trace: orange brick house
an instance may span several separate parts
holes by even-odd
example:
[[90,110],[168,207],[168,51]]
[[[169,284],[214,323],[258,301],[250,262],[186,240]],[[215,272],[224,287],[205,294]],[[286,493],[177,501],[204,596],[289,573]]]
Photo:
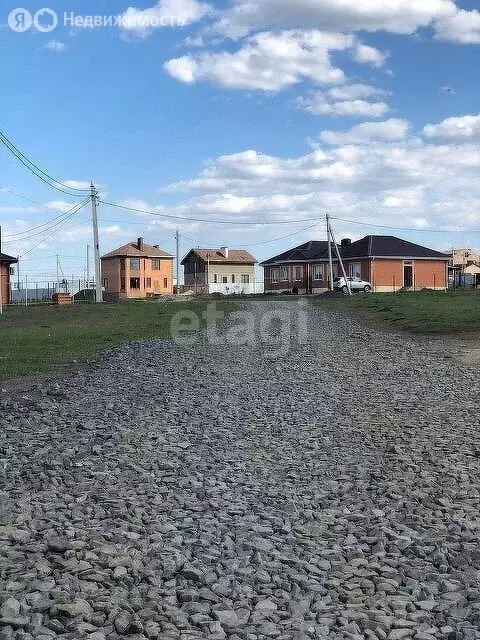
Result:
[[[339,249],[348,276],[358,277],[371,283],[376,292],[389,292],[401,289],[417,289],[426,288],[440,290],[447,288],[449,255],[391,236],[377,236],[369,235],[353,243],[348,239],[342,240]],[[290,291],[295,288],[300,293],[322,293],[329,290],[329,281],[328,241],[310,241],[263,262],[265,291],[270,292]],[[334,278],[341,272],[333,245],[332,248]]]
[[174,257],[164,251],[157,245],[150,245],[144,242],[144,238],[138,238],[136,242],[129,243],[118,248],[105,255],[101,258],[102,270],[102,280],[107,298],[119,299],[132,298],[143,298],[153,295],[173,295],[173,265]]
[[0,252],[0,296],[2,304],[8,304],[10,300],[10,280],[11,266],[17,262],[16,258],[9,256]]
[[347,274],[371,282],[375,292],[390,292],[402,289],[409,289],[416,290],[426,288],[434,290],[442,290],[447,289],[449,256],[444,253],[392,236],[378,236],[370,235],[352,243],[348,240],[342,240],[341,253]]

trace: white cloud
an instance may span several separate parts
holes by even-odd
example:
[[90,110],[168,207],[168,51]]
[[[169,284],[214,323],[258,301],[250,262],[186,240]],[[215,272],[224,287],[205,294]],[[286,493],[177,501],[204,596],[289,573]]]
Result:
[[78,189],[90,189],[90,183],[86,181],[70,180],[66,180],[62,182],[64,183],[63,184],[71,188]]
[[355,61],[360,64],[369,64],[375,67],[382,67],[385,63],[388,57],[388,54],[384,53],[373,47],[362,44],[358,44],[356,48],[354,58]]
[[319,85],[332,84],[342,84],[346,79],[343,71],[332,64],[330,52],[347,50],[353,47],[355,40],[352,36],[336,33],[316,31],[292,31],[264,32],[248,38],[241,48],[235,52],[203,53],[194,57],[186,56],[168,61],[164,66],[169,74],[181,81],[191,83],[201,80],[207,80],[226,88],[271,91],[278,91],[305,80],[310,80]]
[[[336,88],[328,92],[317,91],[308,97],[300,97],[294,102],[298,107],[315,115],[328,115],[358,117],[369,117],[376,118],[383,117],[389,110],[388,105],[382,101],[377,101],[371,102],[363,99],[355,98],[347,98],[350,93],[353,97],[357,92],[352,84],[351,91],[349,91],[349,87],[338,87],[338,94],[334,93]],[[345,98],[335,99],[335,95],[345,96]],[[357,87],[363,86],[367,85],[357,85]]]
[[384,142],[396,141],[405,139],[408,135],[409,125],[408,121],[399,119],[391,119],[383,122],[368,122],[360,124],[345,132],[323,131],[320,135],[320,139],[328,144],[334,145],[351,144],[368,144],[379,141]]
[[67,47],[67,45],[63,42],[55,40],[52,40],[48,42],[44,45],[45,50],[46,49],[55,52],[60,53],[65,51]]
[[255,29],[270,28],[274,26],[286,27],[313,28],[349,32],[364,30],[372,32],[382,30],[402,34],[411,34],[420,28],[432,25],[435,21],[453,16],[457,12],[453,0],[350,0],[298,0],[294,3],[290,0],[233,0],[232,7],[220,12],[216,26],[216,30],[231,37],[241,37]]
[[212,10],[210,5],[202,3],[197,0],[159,0],[155,6],[145,9],[138,9],[134,7],[129,7],[121,16],[121,27],[124,32],[133,34],[139,37],[144,38],[151,34],[154,29],[165,28],[183,27],[197,22],[201,20]]
[[367,84],[357,83],[358,84],[353,84],[334,87],[329,90],[327,96],[333,100],[350,100],[363,99],[377,97],[382,97],[388,94],[383,90]]
[[426,138],[433,139],[440,139],[452,142],[480,141],[480,114],[478,115],[467,115],[459,117],[451,117],[437,124],[429,124],[423,128],[423,133]]
[[64,212],[68,211],[72,208],[73,204],[65,201],[59,200],[53,200],[55,201],[50,201],[45,203],[45,208],[53,211]]
[[464,44],[480,44],[480,12],[476,10],[468,11],[459,8],[456,13],[438,21],[435,25],[436,37],[439,39],[452,41]]

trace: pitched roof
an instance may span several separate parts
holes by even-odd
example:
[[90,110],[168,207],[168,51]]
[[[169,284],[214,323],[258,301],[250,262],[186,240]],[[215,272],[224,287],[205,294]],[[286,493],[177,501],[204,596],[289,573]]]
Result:
[[341,254],[343,258],[360,258],[375,257],[396,258],[419,258],[448,260],[448,256],[441,252],[433,250],[399,238],[394,236],[380,236],[370,235],[341,248]]
[[[328,259],[328,241],[310,241],[305,243],[267,260],[261,263],[262,266],[277,264],[303,261],[324,260]],[[332,252],[334,248],[332,244]]]
[[256,264],[257,262],[256,258],[252,256],[249,252],[243,249],[228,249],[228,258],[218,249],[214,249],[197,248],[195,249],[191,249],[183,259],[181,264],[184,264],[188,257],[193,253],[205,262],[229,264]]
[[138,248],[138,242],[134,242],[123,245],[101,257],[105,259],[117,257],[125,257],[170,258],[174,257],[158,247],[153,246],[144,242],[143,245],[143,250]]
[[4,254],[0,252],[0,263],[16,263],[18,262],[17,258]]

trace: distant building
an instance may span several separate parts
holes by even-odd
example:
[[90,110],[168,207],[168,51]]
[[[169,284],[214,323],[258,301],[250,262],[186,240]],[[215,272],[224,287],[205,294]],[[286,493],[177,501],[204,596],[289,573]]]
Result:
[[[449,257],[442,253],[393,236],[375,236],[371,235],[352,243],[349,239],[344,239],[338,248],[342,257],[347,276],[364,280],[371,283],[375,291],[380,292],[396,291],[400,289],[415,289],[426,288],[442,290],[447,287],[447,276]],[[300,293],[323,293],[329,289],[329,274],[328,241],[311,241],[287,251],[262,263],[264,270],[265,292],[291,291],[295,288]],[[340,270],[334,246],[332,247],[334,278],[338,275]]]
[[10,301],[10,295],[11,290],[10,279],[12,269],[12,265],[18,262],[16,258],[7,255],[0,252],[0,299],[3,304],[8,304]]
[[452,285],[463,287],[480,287],[480,255],[470,248],[463,248],[461,249],[453,249],[449,254],[451,259],[450,264],[450,279]]
[[102,270],[102,281],[106,296],[116,299],[133,298],[143,298],[154,295],[173,295],[173,265],[174,257],[164,251],[157,245],[150,245],[144,242],[144,238],[138,238],[137,241],[124,245],[105,255],[101,258]]
[[184,266],[184,280],[185,286],[189,287],[196,293],[250,294],[256,292],[255,277],[255,267],[257,260],[247,251],[243,249],[230,249],[226,246],[219,249],[191,249],[180,263]]

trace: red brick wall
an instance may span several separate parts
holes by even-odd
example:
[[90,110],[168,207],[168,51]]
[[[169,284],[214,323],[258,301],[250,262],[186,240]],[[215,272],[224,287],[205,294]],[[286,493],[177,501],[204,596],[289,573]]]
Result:
[[[370,266],[371,274],[369,279],[373,284],[375,289],[399,289],[403,287],[404,283],[404,260],[395,260],[375,259]],[[416,288],[420,287],[441,289],[447,287],[445,262],[432,260],[418,260],[413,260],[413,271],[414,285]]]

